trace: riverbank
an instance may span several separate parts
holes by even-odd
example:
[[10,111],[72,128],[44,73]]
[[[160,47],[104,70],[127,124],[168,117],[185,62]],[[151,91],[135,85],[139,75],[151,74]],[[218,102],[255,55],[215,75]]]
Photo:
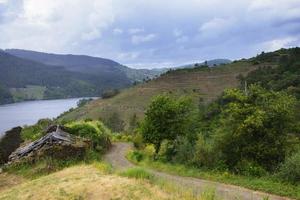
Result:
[[62,113],[72,108],[76,107],[79,100],[86,97],[80,98],[65,99],[47,100],[41,100],[29,101],[17,103],[10,104],[0,105],[0,137],[8,130],[12,128],[17,126],[32,125],[36,123],[39,119],[46,118],[54,118],[58,116]]

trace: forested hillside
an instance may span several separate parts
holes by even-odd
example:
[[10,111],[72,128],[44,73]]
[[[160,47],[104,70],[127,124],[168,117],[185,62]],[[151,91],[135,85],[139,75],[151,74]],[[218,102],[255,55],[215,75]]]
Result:
[[300,100],[300,48],[296,48],[288,49],[282,49],[275,52],[263,53],[252,59],[252,63],[253,62],[257,64],[264,62],[278,62],[279,66],[280,67],[274,68],[268,65],[260,67],[256,70],[250,73],[242,79],[242,81],[247,80],[248,84],[252,84],[255,83],[259,84],[265,88],[277,91],[285,90],[289,93],[295,95]]
[[7,49],[6,52],[15,56],[36,61],[42,63],[49,65],[58,66],[63,66],[69,71],[81,72],[82,73],[97,75],[100,80],[105,80],[101,84],[105,85],[120,84],[128,83],[128,81],[133,82],[138,81],[142,81],[146,79],[151,79],[160,74],[162,72],[158,70],[140,69],[135,69],[127,67],[121,64],[109,59],[102,58],[83,55],[74,55],[70,54],[66,55],[60,54],[46,53],[26,50],[16,49]]
[[[35,99],[34,95],[27,99],[26,94],[27,90],[34,88],[42,92],[43,90],[42,99],[65,98],[73,97],[92,96],[100,96],[103,91],[114,88],[122,88],[130,85],[131,83],[129,79],[125,79],[117,78],[116,80],[111,77],[102,77],[97,74],[91,74],[72,71],[68,71],[64,66],[51,66],[21,58],[16,57],[4,52],[0,52],[0,72],[1,96],[1,103],[5,103],[24,100]],[[17,97],[13,96],[18,93]]]

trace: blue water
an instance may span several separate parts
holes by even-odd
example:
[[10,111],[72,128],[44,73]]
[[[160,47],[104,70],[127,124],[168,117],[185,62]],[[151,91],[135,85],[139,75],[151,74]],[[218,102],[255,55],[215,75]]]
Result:
[[79,98],[75,98],[71,99],[49,100],[34,101],[30,101],[18,103],[2,105],[0,107],[0,136],[6,131],[16,126],[31,125],[35,124],[39,119],[44,118],[54,118],[58,116],[65,111],[66,111],[73,107],[77,107],[77,102],[81,99]]

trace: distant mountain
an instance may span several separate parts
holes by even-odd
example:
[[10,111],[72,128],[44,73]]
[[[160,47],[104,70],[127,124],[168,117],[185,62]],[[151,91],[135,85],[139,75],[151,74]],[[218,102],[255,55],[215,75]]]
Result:
[[99,96],[103,91],[114,88],[123,88],[128,86],[132,83],[127,77],[125,73],[121,71],[114,73],[111,71],[100,73],[86,73],[76,70],[70,70],[64,66],[60,66],[48,65],[34,61],[14,56],[6,52],[0,51],[0,103],[5,103],[17,101],[36,99],[43,99],[64,98],[90,96]]
[[45,64],[55,66],[65,66],[66,70],[96,75],[100,78],[110,82],[117,79],[125,82],[129,80],[133,83],[133,82],[138,81],[142,81],[145,79],[151,79],[160,74],[161,72],[156,70],[140,69],[133,69],[120,64],[112,60],[102,58],[83,55],[71,55],[73,54],[64,55],[48,53],[17,49],[7,49],[6,52],[15,56],[39,62]]
[[195,63],[182,66],[176,67],[174,68],[193,68],[207,65],[207,66],[211,67],[220,65],[224,64],[228,64],[232,62],[231,60],[227,59],[212,59],[214,60],[210,60],[200,63]]

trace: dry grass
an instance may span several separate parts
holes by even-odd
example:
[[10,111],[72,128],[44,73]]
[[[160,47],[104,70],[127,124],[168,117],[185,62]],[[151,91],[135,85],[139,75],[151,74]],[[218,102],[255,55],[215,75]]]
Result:
[[6,173],[2,173],[1,175],[0,173],[0,192],[1,192],[12,187],[20,184],[26,181],[22,178],[22,177]]
[[125,178],[114,175],[106,174],[102,172],[97,168],[91,165],[83,165],[81,166],[72,167],[61,171],[35,180],[29,181],[1,192],[0,195],[0,199],[29,199],[31,200],[40,199],[100,199],[104,200],[109,199],[170,199],[170,195],[157,187],[145,181]]

